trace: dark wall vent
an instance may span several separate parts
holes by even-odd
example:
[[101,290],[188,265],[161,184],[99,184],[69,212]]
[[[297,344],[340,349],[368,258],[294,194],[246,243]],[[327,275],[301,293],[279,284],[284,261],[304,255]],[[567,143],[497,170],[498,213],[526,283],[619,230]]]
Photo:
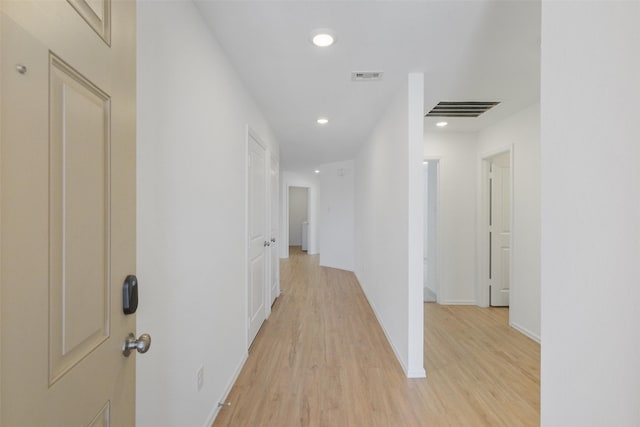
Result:
[[382,80],[384,72],[380,71],[353,71],[352,74],[352,81],[373,81]]
[[477,117],[500,103],[500,102],[467,101],[466,101],[441,101],[434,108],[425,115],[425,117]]

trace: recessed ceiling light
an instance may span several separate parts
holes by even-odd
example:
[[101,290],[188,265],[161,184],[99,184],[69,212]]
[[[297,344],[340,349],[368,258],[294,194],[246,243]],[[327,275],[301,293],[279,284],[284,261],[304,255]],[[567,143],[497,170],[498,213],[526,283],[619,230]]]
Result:
[[329,120],[326,118],[322,117],[317,119],[317,123],[322,125],[327,124]]
[[437,122],[436,125],[438,127],[444,127],[448,125],[448,122],[444,121],[440,121],[442,122]]
[[314,170],[314,173],[319,174],[320,172],[320,170],[316,170],[318,169]]
[[311,40],[313,44],[319,47],[327,47],[332,45],[336,41],[330,30],[326,29],[315,29],[311,34]]
[[428,165],[428,161],[426,160],[424,160],[423,163],[423,165]]

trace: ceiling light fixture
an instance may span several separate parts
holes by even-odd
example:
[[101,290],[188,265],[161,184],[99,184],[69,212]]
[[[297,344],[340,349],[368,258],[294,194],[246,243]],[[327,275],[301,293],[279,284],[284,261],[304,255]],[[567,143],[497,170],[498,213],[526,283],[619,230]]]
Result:
[[317,169],[315,170],[314,171],[315,174],[319,174],[320,172],[321,171]]
[[329,120],[326,118],[322,117],[317,119],[317,123],[321,125],[327,124]]
[[440,121],[442,122],[437,122],[436,125],[438,127],[444,127],[448,125],[448,122],[444,121]]
[[314,45],[320,47],[327,47],[332,45],[335,41],[334,36],[330,34],[330,31],[323,29],[318,29],[311,33],[311,40]]

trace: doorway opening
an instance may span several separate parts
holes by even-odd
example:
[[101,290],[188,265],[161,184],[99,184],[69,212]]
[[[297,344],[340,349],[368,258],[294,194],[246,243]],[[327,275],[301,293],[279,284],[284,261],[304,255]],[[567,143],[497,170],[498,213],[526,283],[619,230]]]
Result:
[[291,186],[289,189],[288,199],[289,203],[289,211],[288,213],[289,219],[288,223],[289,227],[289,240],[288,244],[290,248],[298,248],[304,252],[308,251],[309,237],[309,187],[301,187]]
[[423,261],[424,267],[423,281],[424,289],[424,302],[438,302],[438,237],[437,233],[438,215],[438,183],[439,159],[427,159],[423,161],[424,179],[424,257]]

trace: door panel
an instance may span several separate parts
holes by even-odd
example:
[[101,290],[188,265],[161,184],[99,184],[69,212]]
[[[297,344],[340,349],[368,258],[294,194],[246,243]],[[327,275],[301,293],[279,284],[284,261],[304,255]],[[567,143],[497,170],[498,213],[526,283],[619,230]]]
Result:
[[491,306],[509,306],[510,283],[511,229],[511,188],[510,169],[507,156],[506,161],[502,155],[501,159],[491,164],[491,259],[490,266],[491,282]]
[[93,421],[89,425],[89,427],[109,427],[110,423],[109,424],[110,414],[110,402],[107,403],[96,416]]
[[249,345],[253,341],[266,317],[265,311],[266,283],[266,271],[267,261],[265,247],[268,240],[266,214],[266,157],[264,148],[250,134],[249,138],[248,157],[249,169],[248,208],[249,222],[248,226],[249,240],[248,278],[249,282],[248,291],[249,329],[248,334]]
[[111,44],[111,0],[68,0],[69,2],[85,20],[91,27],[107,44]]
[[49,268],[50,320],[50,382],[51,384],[108,338],[110,321],[109,304],[109,274],[110,266],[108,240],[109,208],[108,186],[109,180],[109,133],[110,101],[108,96],[52,54],[50,68],[50,184],[49,205],[50,263]]
[[135,356],[124,358],[121,347],[128,332],[135,332],[135,315],[125,316],[122,311],[122,282],[127,275],[135,272],[135,4],[126,0],[113,3],[112,46],[107,45],[67,1],[4,1],[0,2],[1,79],[0,140],[0,325],[2,426],[134,426]]

